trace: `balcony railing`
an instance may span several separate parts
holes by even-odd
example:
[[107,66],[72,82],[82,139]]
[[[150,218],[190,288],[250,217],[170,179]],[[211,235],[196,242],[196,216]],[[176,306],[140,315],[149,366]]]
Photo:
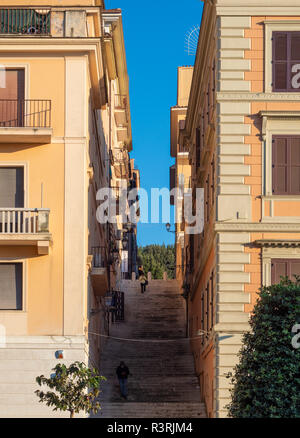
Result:
[[115,104],[115,109],[126,109],[127,105],[127,97],[124,95],[117,94],[114,96]]
[[101,246],[97,247],[93,247],[91,248],[93,257],[93,267],[96,268],[102,268],[106,267],[107,263],[106,254],[106,249],[104,246]]
[[188,145],[179,144],[179,153],[188,153],[189,151],[189,149]]
[[0,234],[26,234],[49,233],[49,217],[50,209],[36,209],[14,208],[0,208]]
[[0,99],[0,127],[20,127],[43,128],[51,128],[51,100],[23,99]]
[[0,8],[0,34],[4,34],[39,35],[50,35],[51,29],[51,11],[47,9],[12,8]]

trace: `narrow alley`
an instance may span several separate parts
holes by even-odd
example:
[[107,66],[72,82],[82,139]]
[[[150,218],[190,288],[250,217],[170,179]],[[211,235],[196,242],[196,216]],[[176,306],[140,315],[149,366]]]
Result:
[[[200,401],[200,392],[198,382],[194,369],[193,357],[190,350],[189,342],[185,337],[185,305],[176,280],[151,280],[145,294],[140,294],[140,285],[138,281],[123,280],[122,289],[125,293],[125,322],[113,325],[110,335],[103,352],[100,367],[101,374],[107,378],[107,382],[103,383],[100,399],[102,408],[96,416],[102,418],[185,418],[206,417],[205,408]],[[121,360],[125,362],[132,375],[128,379],[128,400],[121,399],[116,370]],[[113,338],[121,338],[125,340],[118,340]]]

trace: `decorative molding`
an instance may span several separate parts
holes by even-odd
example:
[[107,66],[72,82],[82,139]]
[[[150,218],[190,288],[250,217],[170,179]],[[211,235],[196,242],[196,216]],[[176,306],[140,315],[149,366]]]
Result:
[[218,16],[273,16],[295,16],[300,15],[300,8],[298,0],[295,0],[295,5],[287,6],[281,4],[277,6],[268,6],[248,5],[244,6],[235,4],[235,5],[217,6],[216,11]]
[[228,101],[278,101],[283,102],[281,101],[300,102],[300,93],[254,93],[248,92],[250,93],[224,92],[218,92],[217,95],[217,102]]
[[266,141],[267,127],[268,120],[280,120],[297,121],[299,124],[300,116],[300,111],[261,111],[260,110],[259,115],[263,119],[262,124],[262,136],[264,141]]
[[220,223],[222,222],[215,222],[215,231],[218,232],[273,232],[296,233],[300,233],[300,223],[275,223],[277,222],[271,223],[272,222],[264,223],[248,223],[226,222]]
[[280,248],[287,247],[291,248],[300,247],[300,240],[280,240],[264,239],[260,239],[262,240],[257,240],[253,243],[256,245],[260,247],[272,247],[272,248],[276,247]]

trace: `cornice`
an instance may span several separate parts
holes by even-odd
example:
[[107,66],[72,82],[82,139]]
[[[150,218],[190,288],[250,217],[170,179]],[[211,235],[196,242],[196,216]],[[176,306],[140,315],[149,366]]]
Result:
[[270,15],[268,16],[279,16],[298,15],[300,12],[299,0],[288,0],[284,3],[280,0],[248,0],[245,4],[245,0],[216,0],[216,6],[217,14],[225,16],[227,15],[262,16]]
[[225,222],[227,223],[221,222],[215,222],[215,232],[231,232],[235,231],[240,232],[270,232],[293,233],[300,233],[300,223],[275,223],[277,222],[272,223],[268,222],[269,223],[249,223]]
[[300,247],[300,240],[284,240],[260,239],[262,240],[257,240],[253,243],[256,245],[260,247],[281,247],[279,248],[286,247],[291,248]]
[[217,102],[228,101],[244,101],[242,102],[249,101],[291,101],[300,102],[300,93],[253,93],[223,92],[218,92],[217,95]]
[[190,137],[199,114],[199,106],[202,99],[204,75],[206,71],[207,62],[203,62],[208,56],[213,42],[212,33],[214,32],[215,16],[215,10],[214,1],[205,1],[199,38],[197,52],[196,56],[189,100],[186,121],[186,129],[181,133],[185,136]]

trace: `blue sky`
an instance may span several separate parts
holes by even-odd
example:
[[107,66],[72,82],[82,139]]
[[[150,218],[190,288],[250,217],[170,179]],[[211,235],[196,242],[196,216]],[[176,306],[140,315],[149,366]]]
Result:
[[[177,67],[181,65],[193,65],[194,57],[188,55],[185,50],[185,34],[196,25],[200,25],[203,6],[203,2],[199,0],[191,0],[184,2],[180,0],[153,1],[123,0],[105,0],[106,9],[122,8],[128,70],[130,81],[130,96],[133,142],[133,151],[131,155],[135,160],[141,174],[141,186],[149,191],[153,187],[169,187],[169,167],[175,162],[170,156],[170,107],[176,104],[177,92]],[[139,224],[138,229],[138,244],[143,246],[150,244],[174,243],[174,234],[166,232],[164,224]]]

